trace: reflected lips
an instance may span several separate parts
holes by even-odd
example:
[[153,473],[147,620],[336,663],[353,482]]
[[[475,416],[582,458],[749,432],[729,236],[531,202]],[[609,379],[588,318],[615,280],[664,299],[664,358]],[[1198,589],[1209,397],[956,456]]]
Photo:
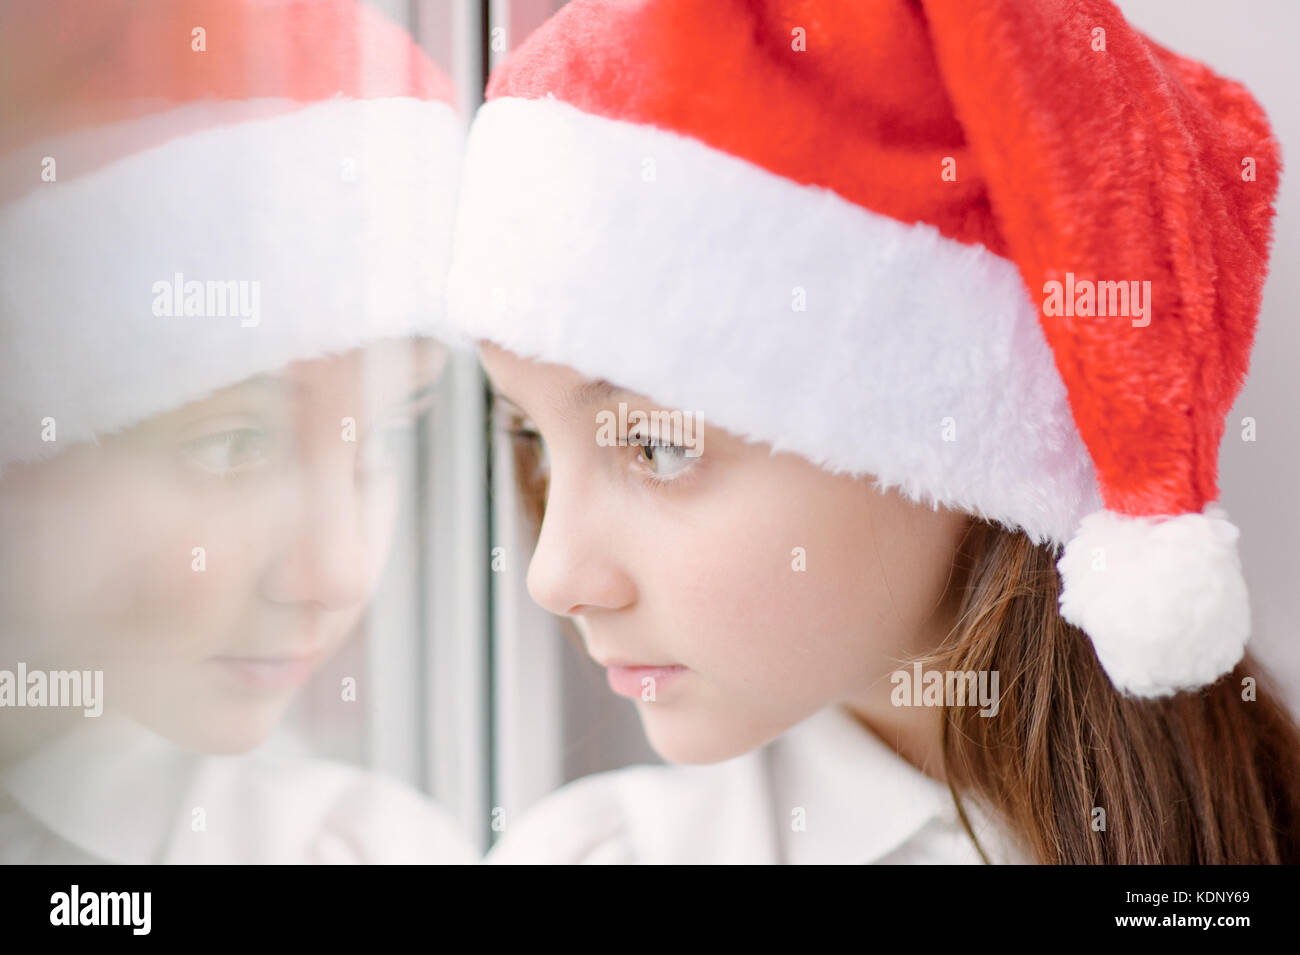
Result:
[[316,656],[302,657],[264,658],[242,657],[218,657],[213,660],[246,685],[258,689],[270,690],[291,688],[301,685],[311,674],[317,660]]
[[[634,666],[610,665],[606,667],[608,683],[613,691],[619,695],[638,699],[642,697],[643,691],[652,686],[657,697],[659,693],[686,672],[687,668],[679,665],[669,666]],[[648,680],[653,680],[652,684],[643,683]]]

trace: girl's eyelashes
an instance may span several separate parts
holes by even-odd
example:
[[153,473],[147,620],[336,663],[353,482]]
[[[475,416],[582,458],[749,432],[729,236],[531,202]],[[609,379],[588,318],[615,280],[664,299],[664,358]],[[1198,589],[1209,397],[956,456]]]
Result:
[[670,442],[661,440],[651,435],[641,433],[628,436],[628,442],[635,452],[633,465],[640,477],[653,486],[661,486],[681,481],[698,468],[699,456],[689,456],[686,447]]

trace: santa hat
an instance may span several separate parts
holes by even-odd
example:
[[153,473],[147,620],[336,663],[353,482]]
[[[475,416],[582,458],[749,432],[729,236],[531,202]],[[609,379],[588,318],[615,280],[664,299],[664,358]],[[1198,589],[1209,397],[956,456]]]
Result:
[[6,100],[0,131],[0,330],[0,467],[48,457],[70,443],[95,438],[291,361],[341,352],[381,339],[434,333],[442,325],[457,177],[465,133],[451,85],[402,28],[354,0],[200,0],[144,5],[128,0],[45,0],[10,6],[0,45],[0,95]]
[[1244,88],[1151,42],[1104,0],[783,0],[733,2],[572,0],[496,69],[468,139],[449,296],[462,342],[483,339],[700,413],[730,431],[802,455],[832,472],[867,475],[919,502],[950,506],[1062,546],[1060,613],[1088,633],[1114,686],[1132,695],[1159,696],[1215,681],[1243,656],[1250,612],[1237,551],[1238,531],[1217,504],[1217,451],[1226,415],[1246,374],[1268,254],[1280,156],[1263,112]]

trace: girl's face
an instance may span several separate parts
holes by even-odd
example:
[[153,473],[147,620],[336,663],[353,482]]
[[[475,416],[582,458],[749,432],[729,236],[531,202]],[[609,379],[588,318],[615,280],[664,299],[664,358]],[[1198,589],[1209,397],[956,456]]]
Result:
[[[598,663],[683,668],[670,675],[614,670],[610,684],[634,683],[634,698],[651,746],[669,762],[702,763],[727,759],[760,746],[828,704],[843,703],[880,732],[931,723],[934,713],[907,715],[889,706],[890,675],[908,655],[933,650],[957,619],[956,589],[947,586],[968,516],[911,504],[893,491],[882,495],[868,480],[831,475],[801,457],[743,441],[706,421],[691,437],[703,452],[694,457],[672,448],[609,445],[598,412],[670,411],[625,391],[602,394],[571,368],[525,360],[490,344],[480,352],[502,411],[514,417],[515,439],[542,443],[549,473],[545,515],[526,581],[533,599],[552,613],[574,617],[589,654]],[[650,434],[667,442],[683,436]]]
[[200,751],[237,753],[267,737],[302,682],[349,637],[362,615],[386,561],[414,424],[428,405],[446,350],[429,342],[393,342],[336,357],[295,363],[277,375],[260,376],[91,444],[72,446],[43,463],[14,468],[0,479],[0,645],[9,670],[20,660],[30,669],[102,669],[104,709],[124,711],[162,734]]

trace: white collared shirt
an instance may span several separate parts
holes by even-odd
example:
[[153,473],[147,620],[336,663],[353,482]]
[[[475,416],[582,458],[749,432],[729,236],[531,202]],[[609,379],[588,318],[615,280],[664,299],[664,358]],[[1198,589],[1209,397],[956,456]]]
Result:
[[130,719],[105,712],[0,773],[0,863],[68,864],[231,863],[478,863],[479,857],[451,817],[436,804],[396,781],[343,764],[298,756],[286,757],[259,752],[234,756],[199,755],[181,748]]
[[[650,864],[697,863],[822,864],[978,863],[983,862],[960,821],[947,786],[915,768],[839,706],[826,707],[764,747],[728,761],[708,766],[638,766],[586,776],[551,793],[511,822],[484,861],[497,864],[539,863]],[[1032,861],[1019,842],[973,799],[962,800],[973,828],[992,863],[1027,863]]]

